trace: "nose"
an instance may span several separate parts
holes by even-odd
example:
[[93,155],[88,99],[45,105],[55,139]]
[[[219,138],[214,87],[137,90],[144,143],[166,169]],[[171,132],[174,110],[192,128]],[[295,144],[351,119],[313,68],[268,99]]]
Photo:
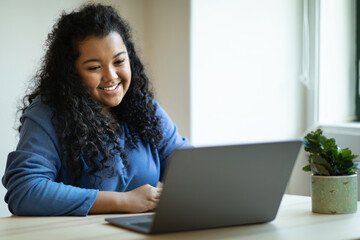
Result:
[[112,67],[107,68],[104,72],[104,73],[103,77],[105,81],[111,81],[118,78],[118,76],[116,72],[116,69]]

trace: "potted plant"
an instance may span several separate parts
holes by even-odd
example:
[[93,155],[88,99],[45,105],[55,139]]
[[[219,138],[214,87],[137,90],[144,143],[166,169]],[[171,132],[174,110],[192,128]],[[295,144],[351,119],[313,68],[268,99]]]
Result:
[[317,129],[316,131],[312,131],[305,136],[303,140],[304,147],[306,152],[310,153],[308,158],[309,164],[304,167],[303,170],[312,172],[311,181],[312,211],[318,213],[326,213],[330,214],[345,213],[353,213],[357,211],[357,202],[358,198],[357,191],[357,173],[356,169],[357,164],[353,161],[357,156],[352,153],[350,149],[347,148],[343,149],[337,146],[334,139],[325,137],[321,129]]

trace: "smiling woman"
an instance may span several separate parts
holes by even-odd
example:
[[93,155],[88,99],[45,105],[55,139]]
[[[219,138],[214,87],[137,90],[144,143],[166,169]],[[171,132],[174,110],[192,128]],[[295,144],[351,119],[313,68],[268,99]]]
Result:
[[165,112],[155,100],[142,64],[135,50],[127,23],[119,16],[115,9],[109,6],[90,4],[68,14],[64,13],[55,25],[47,40],[47,51],[40,69],[35,79],[35,88],[30,94],[25,96],[22,111],[19,142],[16,150],[11,152],[8,156],[3,183],[7,190],[5,199],[11,212],[17,215],[86,215],[90,213],[125,212],[144,212],[156,207],[162,189],[156,187],[166,166],[168,158],[174,149],[190,145],[188,140],[178,134],[176,126]]
[[76,69],[84,82],[84,85],[89,89],[92,96],[103,105],[104,109],[110,110],[109,108],[114,107],[120,104],[128,89],[131,81],[131,72],[129,59],[126,48],[119,33],[115,32],[111,32],[105,37],[90,37],[78,43],[79,56],[75,63]]

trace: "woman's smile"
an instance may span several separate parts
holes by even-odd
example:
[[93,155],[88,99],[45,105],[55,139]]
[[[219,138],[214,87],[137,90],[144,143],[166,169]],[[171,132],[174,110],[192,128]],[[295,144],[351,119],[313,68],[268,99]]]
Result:
[[98,87],[99,89],[104,91],[107,92],[111,92],[116,89],[119,89],[119,85],[123,82],[120,82],[116,84],[108,87]]

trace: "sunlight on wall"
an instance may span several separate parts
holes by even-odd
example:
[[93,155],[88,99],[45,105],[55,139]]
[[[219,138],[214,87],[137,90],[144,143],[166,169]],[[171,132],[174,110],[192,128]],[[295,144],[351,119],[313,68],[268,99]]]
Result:
[[191,37],[191,128],[192,144],[197,145],[206,145],[268,140],[273,140],[297,137],[302,130],[304,121],[302,87],[299,81],[300,70],[301,30],[301,8],[300,1],[279,0],[271,1],[264,0],[250,1],[224,0],[225,1],[193,0],[191,7],[192,14]]

